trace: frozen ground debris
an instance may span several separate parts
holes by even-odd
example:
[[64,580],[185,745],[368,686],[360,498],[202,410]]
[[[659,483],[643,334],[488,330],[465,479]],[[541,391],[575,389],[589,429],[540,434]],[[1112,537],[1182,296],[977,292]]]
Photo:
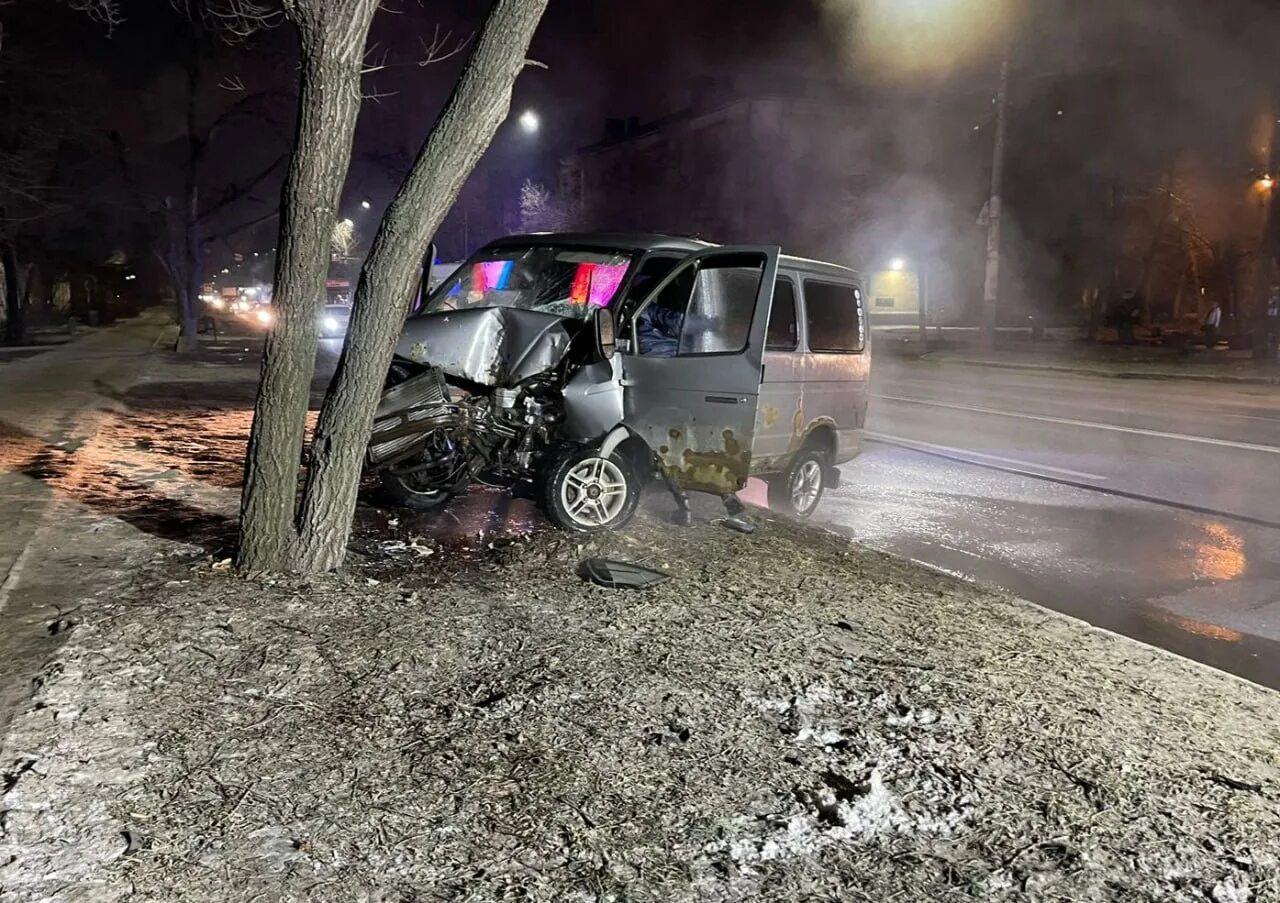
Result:
[[[1280,697],[1186,661],[806,529],[756,514],[757,534],[747,537],[709,525],[681,531],[644,519],[629,533],[586,544],[546,531],[472,552],[363,557],[346,576],[307,580],[235,578],[199,556],[158,561],[114,596],[95,600],[4,745],[0,893],[7,900],[707,900],[1079,900],[1268,901],[1280,895]],[[633,561],[670,572],[670,581],[625,594],[581,582],[574,568],[589,555]]]

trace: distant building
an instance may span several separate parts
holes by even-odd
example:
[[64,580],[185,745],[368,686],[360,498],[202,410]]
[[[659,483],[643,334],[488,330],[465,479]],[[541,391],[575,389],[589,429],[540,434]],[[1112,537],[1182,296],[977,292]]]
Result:
[[560,188],[562,200],[579,226],[586,229],[658,231],[696,236],[721,243],[776,243],[798,253],[839,258],[852,248],[860,198],[866,190],[870,168],[886,148],[846,105],[778,97],[738,100],[707,112],[689,110],[655,121],[608,119],[604,138],[561,161]]

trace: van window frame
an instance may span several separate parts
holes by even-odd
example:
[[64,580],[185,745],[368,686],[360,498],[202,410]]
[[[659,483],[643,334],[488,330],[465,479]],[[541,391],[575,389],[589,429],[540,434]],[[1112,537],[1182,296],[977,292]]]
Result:
[[[769,319],[766,326],[764,353],[787,354],[799,354],[804,352],[807,347],[805,339],[804,309],[801,298],[801,292],[800,279],[797,274],[780,271],[775,281],[773,297],[770,302]],[[792,292],[791,300],[796,328],[796,334],[794,346],[788,349],[770,348],[768,329],[772,322],[773,306],[778,301],[777,286],[784,281],[790,285]]]
[[[801,278],[803,297],[804,347],[809,354],[836,355],[858,355],[865,354],[868,346],[868,326],[865,305],[865,295],[858,281],[847,281],[834,277],[806,273]],[[859,346],[855,349],[816,349],[812,347],[812,332],[810,321],[808,287],[811,282],[849,290],[853,294],[859,326]]]

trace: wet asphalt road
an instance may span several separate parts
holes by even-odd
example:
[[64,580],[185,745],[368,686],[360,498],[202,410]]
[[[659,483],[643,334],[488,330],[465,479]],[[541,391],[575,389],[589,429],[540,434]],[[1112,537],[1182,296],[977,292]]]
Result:
[[1280,688],[1280,388],[1185,381],[1143,381],[911,362],[880,355],[876,365],[867,450],[843,470],[843,485],[826,497],[815,518],[874,546],[991,585],[1102,626],[1179,652],[1257,682]]

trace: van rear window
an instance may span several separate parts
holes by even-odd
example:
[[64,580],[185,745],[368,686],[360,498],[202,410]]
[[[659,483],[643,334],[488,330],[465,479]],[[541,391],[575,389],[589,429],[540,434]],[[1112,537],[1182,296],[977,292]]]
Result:
[[865,348],[865,330],[860,303],[860,291],[854,286],[805,279],[804,291],[809,351],[823,353],[859,353]]

